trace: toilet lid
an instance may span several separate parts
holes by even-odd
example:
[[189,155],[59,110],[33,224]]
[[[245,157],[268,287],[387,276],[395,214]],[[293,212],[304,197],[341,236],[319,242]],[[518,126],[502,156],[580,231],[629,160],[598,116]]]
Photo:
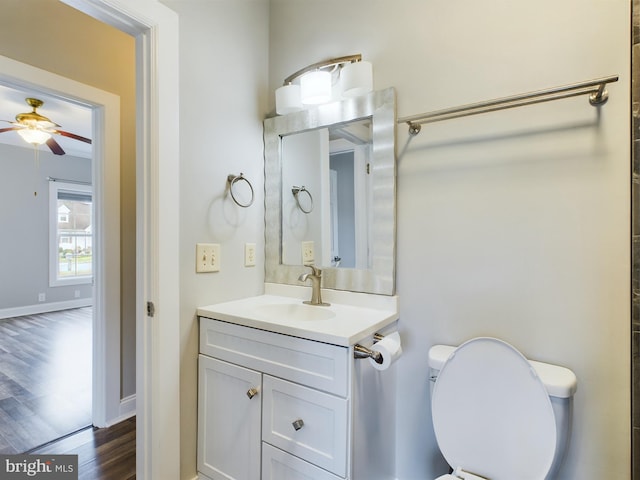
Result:
[[440,449],[450,466],[468,471],[495,480],[542,480],[550,469],[556,449],[556,430],[555,419],[548,393],[527,359],[511,345],[493,338],[476,338],[465,343],[456,349],[444,364],[437,378],[432,395],[432,415],[435,434]]

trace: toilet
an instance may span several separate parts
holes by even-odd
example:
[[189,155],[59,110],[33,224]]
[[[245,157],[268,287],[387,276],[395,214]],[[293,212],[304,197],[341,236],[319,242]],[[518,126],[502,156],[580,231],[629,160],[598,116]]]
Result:
[[433,428],[440,451],[454,472],[440,476],[435,480],[555,480],[570,438],[573,396],[577,387],[576,377],[572,371],[564,367],[528,360],[514,347],[499,339],[483,337],[470,340],[459,346],[434,345],[429,352]]

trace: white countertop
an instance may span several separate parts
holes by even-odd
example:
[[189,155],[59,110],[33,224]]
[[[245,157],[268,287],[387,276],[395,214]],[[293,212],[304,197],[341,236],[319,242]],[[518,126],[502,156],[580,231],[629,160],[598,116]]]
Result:
[[309,306],[301,302],[310,298],[310,289],[305,287],[265,284],[265,294],[238,300],[200,307],[197,310],[197,315],[254,328],[342,346],[353,345],[389,325],[398,319],[397,297],[364,294],[327,290],[322,291],[323,300],[332,304],[328,306]]

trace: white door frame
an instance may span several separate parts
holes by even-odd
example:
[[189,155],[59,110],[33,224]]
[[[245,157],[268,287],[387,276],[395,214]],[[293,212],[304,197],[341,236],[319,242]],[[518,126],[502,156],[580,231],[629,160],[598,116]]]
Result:
[[[141,480],[174,480],[180,477],[180,343],[179,288],[179,133],[178,129],[179,103],[178,19],[177,14],[156,0],[59,0],[136,38],[137,116],[137,246],[137,280],[136,398],[137,416],[137,478]],[[146,313],[147,301],[155,304],[155,317],[149,317]]]
[[113,423],[122,417],[120,391],[120,215],[120,98],[113,94],[0,55],[0,82],[6,85],[24,88],[88,107],[92,109],[93,139],[92,179],[94,204],[93,237],[94,245],[93,333],[92,402],[92,423],[100,428]]

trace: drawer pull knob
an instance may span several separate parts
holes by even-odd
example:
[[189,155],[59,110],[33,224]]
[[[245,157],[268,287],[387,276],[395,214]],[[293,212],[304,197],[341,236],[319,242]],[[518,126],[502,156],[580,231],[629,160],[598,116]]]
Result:
[[304,425],[304,423],[302,419],[298,419],[291,423],[296,431],[300,430]]
[[247,397],[250,399],[251,399],[259,393],[258,389],[254,387],[255,388],[250,388],[246,393]]

